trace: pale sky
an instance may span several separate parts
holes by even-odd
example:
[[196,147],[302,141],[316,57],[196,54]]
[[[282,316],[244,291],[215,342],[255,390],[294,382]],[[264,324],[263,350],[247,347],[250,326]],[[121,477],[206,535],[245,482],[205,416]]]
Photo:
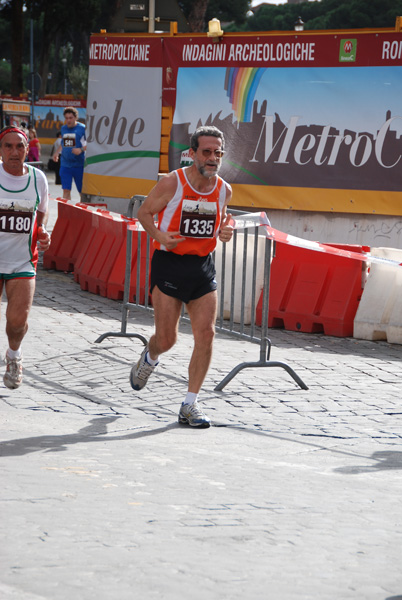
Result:
[[287,3],[287,0],[256,0],[252,0],[251,5],[253,7],[258,5],[264,2],[265,1],[268,3],[273,4],[283,4]]
[[[277,5],[282,4],[286,4],[287,2],[287,0],[252,0],[251,5],[253,7],[254,7],[265,2],[272,4],[276,4]],[[314,0],[308,0],[311,1],[316,1]]]

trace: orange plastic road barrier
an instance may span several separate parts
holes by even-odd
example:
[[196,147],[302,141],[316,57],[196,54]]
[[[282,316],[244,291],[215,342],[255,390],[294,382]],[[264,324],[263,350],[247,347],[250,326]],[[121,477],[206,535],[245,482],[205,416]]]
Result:
[[77,257],[86,238],[86,233],[91,222],[91,212],[84,209],[86,205],[80,205],[84,210],[78,210],[75,205],[64,199],[58,199],[58,217],[52,232],[50,248],[43,254],[43,267],[46,269],[52,269],[66,271],[72,271]]
[[[132,235],[132,249],[130,285],[128,302],[145,303],[146,273],[146,266],[147,260],[146,256],[147,248],[147,237],[145,233],[139,233],[133,230]],[[119,251],[108,279],[106,294],[108,298],[122,300],[124,295],[126,264],[126,244],[125,241]],[[138,249],[138,236],[140,236],[140,262],[139,293],[137,298]],[[153,250],[152,242],[150,245],[150,259],[152,258]]]
[[[126,249],[127,227],[133,220],[90,204],[75,204],[63,199],[58,199],[58,217],[52,233],[52,242],[49,250],[45,252],[43,262],[44,268],[68,271],[74,271],[74,278],[84,290],[114,299],[123,299],[125,283],[126,265]],[[145,302],[147,250],[147,236],[133,231],[131,278],[129,296],[129,301],[135,301],[141,304]],[[139,297],[137,301],[137,265],[138,235],[141,235],[141,249],[139,287]],[[151,256],[153,251],[151,246]]]
[[91,225],[87,234],[86,240],[75,262],[74,271],[74,278],[80,285],[81,289],[106,297],[107,284],[114,265],[117,257],[125,241],[127,229],[127,221],[119,218],[115,219],[108,211],[98,210],[92,213]]
[[[275,255],[271,267],[268,324],[272,328],[281,327],[287,330],[314,333],[322,333],[339,337],[353,336],[353,323],[363,290],[363,280],[362,276],[366,263],[358,260],[283,244],[277,242]],[[332,244],[327,244],[340,248],[356,252],[368,251],[368,247]],[[256,324],[261,325],[262,307],[262,296],[256,308]]]

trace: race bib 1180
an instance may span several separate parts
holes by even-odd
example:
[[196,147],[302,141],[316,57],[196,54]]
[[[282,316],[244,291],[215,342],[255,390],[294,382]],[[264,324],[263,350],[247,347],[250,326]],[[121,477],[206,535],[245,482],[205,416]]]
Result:
[[18,233],[29,234],[31,230],[32,218],[32,213],[24,213],[16,215],[14,214],[8,214],[0,213],[0,232]]
[[33,212],[32,201],[19,199],[17,200],[0,198],[0,232],[25,234],[29,234],[31,231],[33,219]]

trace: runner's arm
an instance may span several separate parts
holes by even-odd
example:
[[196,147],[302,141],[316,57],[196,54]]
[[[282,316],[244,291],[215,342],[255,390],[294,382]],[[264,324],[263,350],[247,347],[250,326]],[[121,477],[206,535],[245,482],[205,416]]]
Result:
[[49,248],[51,239],[49,233],[46,229],[45,226],[47,222],[48,218],[48,212],[43,212],[38,210],[37,213],[38,237],[38,247],[40,251],[45,251]]
[[226,183],[226,197],[225,204],[222,210],[221,219],[221,226],[219,232],[219,241],[227,243],[232,239],[233,233],[233,227],[230,223],[232,219],[232,216],[229,212],[227,215],[226,211],[227,207],[230,202],[232,195],[232,189],[230,185]]
[[138,219],[145,230],[151,237],[170,250],[177,246],[179,242],[184,241],[185,238],[179,237],[181,232],[162,232],[156,226],[154,220],[154,216],[162,211],[167,205],[172,198],[177,188],[177,179],[175,173],[172,172],[161,179],[151,191],[138,211]]

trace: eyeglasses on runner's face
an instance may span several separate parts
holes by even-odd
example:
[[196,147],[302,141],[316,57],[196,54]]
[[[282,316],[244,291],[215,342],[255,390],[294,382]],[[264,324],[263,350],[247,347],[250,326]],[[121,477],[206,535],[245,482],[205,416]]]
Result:
[[206,158],[210,157],[211,154],[214,154],[215,157],[219,159],[223,157],[225,151],[217,149],[213,150],[207,149],[202,149],[201,151],[204,157]]

